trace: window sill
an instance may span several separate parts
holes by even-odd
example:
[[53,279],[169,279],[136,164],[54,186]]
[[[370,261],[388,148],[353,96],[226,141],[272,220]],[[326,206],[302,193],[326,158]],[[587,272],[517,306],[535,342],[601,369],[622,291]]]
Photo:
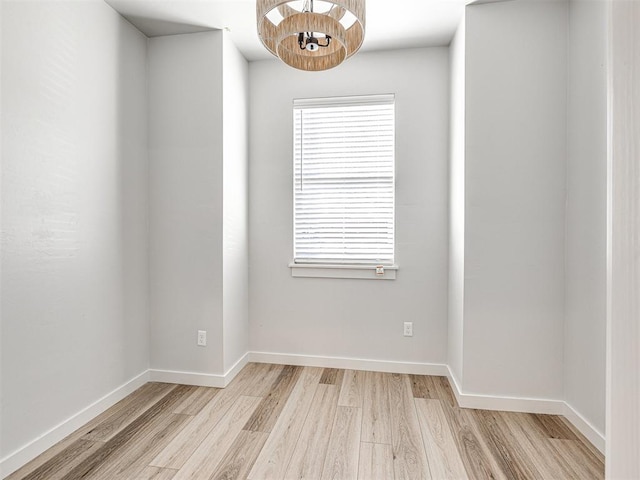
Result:
[[376,274],[376,266],[370,265],[338,265],[320,264],[302,264],[290,263],[291,273],[292,277],[307,278],[323,278],[346,279],[390,280],[395,280],[398,267],[398,265],[384,266],[384,273],[380,275]]

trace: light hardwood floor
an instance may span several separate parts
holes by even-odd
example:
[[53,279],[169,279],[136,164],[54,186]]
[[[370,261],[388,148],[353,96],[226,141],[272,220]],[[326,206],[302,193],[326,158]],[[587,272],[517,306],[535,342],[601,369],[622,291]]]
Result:
[[574,430],[563,418],[554,416],[459,409],[446,378],[265,364],[248,364],[226,389],[149,383],[7,478],[11,480],[106,479],[110,480],[303,479],[375,480],[460,479],[604,479],[604,460],[601,454]]

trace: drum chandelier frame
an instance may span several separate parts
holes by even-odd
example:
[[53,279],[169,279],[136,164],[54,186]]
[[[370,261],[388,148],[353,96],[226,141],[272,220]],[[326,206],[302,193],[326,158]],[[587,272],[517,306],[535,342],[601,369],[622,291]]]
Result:
[[257,0],[257,25],[259,37],[266,48],[274,55],[290,66],[304,71],[321,71],[336,67],[359,50],[364,39],[365,27],[365,0]]

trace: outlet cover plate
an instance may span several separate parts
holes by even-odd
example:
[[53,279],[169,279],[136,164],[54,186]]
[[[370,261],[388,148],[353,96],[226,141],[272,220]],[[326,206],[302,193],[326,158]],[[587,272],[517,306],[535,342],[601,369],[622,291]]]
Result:
[[413,335],[413,323],[411,322],[404,322],[404,336],[408,337],[412,337]]

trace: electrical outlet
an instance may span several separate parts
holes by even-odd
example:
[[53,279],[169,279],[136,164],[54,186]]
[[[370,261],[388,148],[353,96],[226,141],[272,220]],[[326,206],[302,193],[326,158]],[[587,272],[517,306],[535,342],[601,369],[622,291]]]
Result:
[[404,322],[404,336],[407,337],[412,337],[413,335],[413,323],[411,322]]
[[198,331],[197,340],[197,345],[200,346],[206,346],[207,342],[206,336],[207,332],[202,330],[200,330]]

